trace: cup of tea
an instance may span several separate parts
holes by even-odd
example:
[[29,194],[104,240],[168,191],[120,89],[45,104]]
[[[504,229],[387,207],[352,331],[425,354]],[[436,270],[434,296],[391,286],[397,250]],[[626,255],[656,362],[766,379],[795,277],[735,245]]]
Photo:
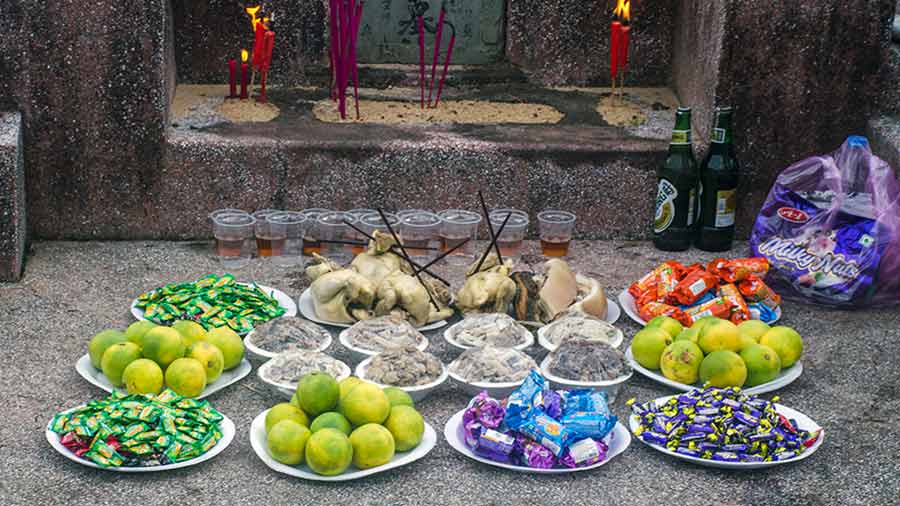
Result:
[[299,212],[306,217],[306,226],[304,230],[303,251],[303,256],[312,256],[313,253],[321,253],[321,245],[317,236],[318,229],[317,224],[317,219],[320,214],[332,212],[332,210],[323,208],[308,208]]
[[473,262],[475,257],[474,253],[475,243],[482,218],[480,214],[469,211],[457,209],[450,209],[439,212],[441,222],[439,233],[442,251],[446,252],[468,240],[470,241],[446,257],[447,262],[452,265],[466,265]]
[[283,244],[283,237],[273,235],[272,229],[267,219],[268,216],[281,212],[280,210],[272,209],[256,210],[252,215],[257,220],[255,225],[256,247],[258,256],[263,257],[270,257],[280,254],[280,246],[277,252],[273,252],[272,244],[274,240],[279,246]]
[[[519,256],[528,227],[530,220],[528,214],[523,211],[515,209],[498,209],[490,212],[489,216],[490,222],[495,234],[498,234],[497,243],[501,253],[506,258],[514,258]],[[501,226],[504,228],[500,231]]]
[[357,224],[357,218],[348,212],[331,211],[318,215],[316,223],[316,236],[320,243],[321,254],[339,263],[347,262],[351,257],[351,246],[346,244],[354,239],[351,234],[352,229],[346,223]]
[[[300,212],[285,211],[269,214],[266,218],[271,239],[270,245],[272,262],[276,265],[283,267],[302,265],[303,239],[307,218]],[[257,234],[257,241],[259,244],[259,238]]]
[[567,257],[576,221],[576,216],[572,213],[559,210],[546,210],[538,213],[538,223],[539,233],[543,255],[547,257]]
[[238,269],[247,266],[251,259],[254,247],[253,241],[256,218],[247,213],[219,213],[213,219],[213,231],[216,242],[216,253],[223,267],[227,269]]
[[423,259],[431,258],[440,245],[439,235],[441,219],[437,214],[426,211],[418,211],[405,214],[400,218],[400,231],[405,249],[411,257]]

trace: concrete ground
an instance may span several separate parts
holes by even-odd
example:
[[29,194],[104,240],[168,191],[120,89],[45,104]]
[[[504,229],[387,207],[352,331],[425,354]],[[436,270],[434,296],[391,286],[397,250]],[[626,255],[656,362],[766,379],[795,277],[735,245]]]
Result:
[[[45,440],[44,427],[55,412],[105,394],[78,376],[74,366],[91,336],[102,329],[130,324],[129,303],[140,292],[168,282],[188,280],[220,270],[206,243],[134,242],[40,242],[33,245],[21,283],[0,285],[0,368],[0,398],[4,399],[0,429],[0,501],[4,504],[210,504],[484,504],[678,504],[854,505],[897,504],[900,499],[900,432],[897,415],[900,410],[900,309],[837,311],[785,302],[783,323],[794,327],[805,337],[804,373],[796,382],[778,392],[783,403],[805,412],[826,429],[826,440],[819,452],[803,462],[755,472],[731,472],[696,466],[664,456],[634,440],[626,452],[597,470],[560,476],[538,476],[505,471],[466,459],[442,440],[427,457],[406,467],[353,482],[326,484],[307,482],[270,471],[254,454],[247,439],[251,420],[278,400],[254,374],[210,398],[214,406],[234,420],[239,432],[230,447],[210,462],[173,472],[132,475],[89,469],[58,455]],[[614,242],[581,242],[574,247],[574,267],[600,279],[613,295],[662,260],[671,257],[691,262],[709,260],[713,256],[695,250],[673,255],[656,251],[646,243]],[[258,260],[236,275],[298,295],[307,284],[299,268],[284,270]],[[468,397],[448,385],[419,406],[439,434],[450,415],[465,406]],[[668,389],[636,374],[625,386],[612,408],[619,417],[626,416],[625,400],[633,396],[642,401],[673,393]],[[459,353],[434,333],[429,350],[448,363]],[[629,340],[639,327],[623,315],[617,323]],[[336,340],[329,352],[348,362],[350,358]],[[462,271],[442,269],[459,282]],[[530,351],[540,359],[537,345]]]

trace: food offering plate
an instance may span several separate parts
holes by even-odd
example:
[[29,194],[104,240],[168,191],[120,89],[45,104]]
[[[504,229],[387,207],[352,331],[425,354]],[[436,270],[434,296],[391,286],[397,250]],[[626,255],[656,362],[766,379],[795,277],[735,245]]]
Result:
[[[820,431],[817,439],[809,448],[793,458],[777,461],[749,462],[730,462],[707,459],[686,455],[670,450],[664,446],[650,443],[638,437],[636,439],[656,450],[670,456],[703,466],[726,469],[741,470],[750,470],[797,462],[806,459],[816,452],[823,443],[825,438],[825,431],[815,422],[805,414],[775,402],[774,406],[777,413],[796,422],[796,426],[801,430],[814,432]],[[633,434],[641,423],[639,417],[632,413],[629,417],[629,428]],[[654,400],[657,406],[661,406],[674,396],[666,396]],[[745,389],[743,393],[751,393]]]
[[[437,379],[424,385],[406,386],[401,386],[395,387],[407,392],[414,402],[419,402],[427,397],[448,379],[449,375],[447,366],[441,363],[442,369],[442,373]],[[374,357],[369,357],[358,364],[355,370],[355,375],[359,378],[363,380],[376,385],[381,388],[386,388],[390,386],[378,383],[366,377],[367,369]]]
[[[760,394],[773,391],[785,387],[800,377],[803,371],[803,364],[799,361],[789,367],[782,370],[778,376],[772,381],[752,387],[742,388],[742,391],[747,394]],[[630,346],[625,352],[625,356],[633,370],[659,383],[663,384],[680,391],[690,391],[703,385],[690,385],[677,382],[665,377],[661,372],[648,369],[639,364],[635,359]]]
[[467,408],[453,414],[444,427],[444,436],[452,448],[469,458],[488,465],[525,473],[544,474],[565,474],[593,470],[606,464],[627,449],[631,441],[631,435],[624,425],[618,422],[610,433],[603,440],[608,446],[606,459],[589,466],[573,468],[560,468],[542,469],[499,462],[482,457],[476,454],[465,444],[463,416]]
[[[337,327],[348,328],[352,326],[352,324],[337,322],[333,322],[321,319],[316,315],[314,303],[310,289],[304,290],[299,298],[298,305],[301,315],[307,319],[320,324]],[[424,332],[441,328],[447,325],[447,320],[440,320],[417,328],[417,330]]]
[[[269,377],[269,370],[274,364],[274,359],[270,359],[257,369],[257,375],[262,381],[272,387],[279,393],[289,399],[296,393],[297,383],[289,383],[277,381]],[[341,371],[341,372],[335,376],[335,380],[339,382],[351,376],[351,368],[344,362],[334,359]]]
[[435,446],[437,442],[437,436],[433,427],[425,421],[425,430],[420,444],[415,448],[406,452],[396,452],[393,458],[386,464],[369,469],[361,470],[352,466],[342,474],[334,476],[325,476],[314,473],[305,463],[295,466],[284,464],[276,461],[269,454],[266,441],[265,420],[268,409],[258,415],[253,421],[250,428],[250,442],[255,453],[267,466],[275,471],[292,476],[310,480],[332,482],[354,480],[375,474],[380,473],[409,464],[425,457]]
[[[625,290],[618,294],[618,299],[626,314],[635,322],[643,326],[647,324],[645,320],[641,318],[633,296],[626,290]],[[775,319],[766,323],[773,324],[781,319],[782,311],[780,306],[774,310],[776,316]]]
[[[91,461],[77,456],[62,444],[60,435],[50,430],[51,421],[44,432],[47,440],[55,450],[70,460],[85,466],[108,471],[127,473],[142,473],[166,471],[193,466],[212,459],[226,449],[235,437],[235,425],[228,417],[223,414],[223,418],[218,424],[223,437],[207,452],[195,458],[181,462],[156,466],[128,467],[103,467]],[[77,409],[82,406],[78,406],[67,411]]]
[[[245,348],[251,357],[264,361],[275,357],[277,353],[264,350],[254,344],[253,337],[255,331],[251,331],[245,336],[243,340]],[[331,346],[333,339],[329,334],[328,338],[323,341],[322,345],[311,351],[323,352]]]
[[[196,397],[196,399],[202,399],[211,395],[239,381],[248,375],[253,368],[247,358],[243,358],[239,365],[232,369],[222,372],[219,378],[215,381],[207,385],[201,394]],[[122,393],[127,393],[125,389],[113,386],[106,376],[99,370],[95,369],[91,363],[89,354],[84,354],[76,363],[76,371],[87,381],[97,387],[108,392],[116,391]]]

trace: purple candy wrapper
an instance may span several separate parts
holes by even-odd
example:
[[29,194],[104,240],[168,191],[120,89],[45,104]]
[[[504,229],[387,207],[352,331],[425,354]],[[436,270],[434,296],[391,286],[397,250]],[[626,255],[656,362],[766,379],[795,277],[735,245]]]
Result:
[[556,391],[547,389],[542,391],[535,399],[535,405],[539,407],[550,417],[557,419],[563,414],[563,397]]
[[515,446],[515,437],[492,429],[485,429],[477,439],[473,450],[475,454],[498,462],[511,463],[513,453]]
[[520,434],[516,438],[516,448],[515,453],[522,464],[530,468],[549,469],[555,467],[557,459],[549,449],[533,440]]
[[483,391],[473,398],[463,415],[463,424],[465,439],[468,446],[475,447],[480,436],[485,429],[495,429],[499,427],[503,421],[504,409],[498,400],[489,397],[486,391]]
[[566,452],[559,460],[561,464],[571,468],[590,466],[606,459],[608,448],[604,441],[585,438],[570,445]]

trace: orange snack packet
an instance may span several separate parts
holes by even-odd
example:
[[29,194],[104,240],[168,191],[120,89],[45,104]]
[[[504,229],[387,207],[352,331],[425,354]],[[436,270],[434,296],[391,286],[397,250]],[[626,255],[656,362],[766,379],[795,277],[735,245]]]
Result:
[[698,305],[687,309],[683,312],[688,316],[690,322],[688,325],[692,324],[701,318],[708,316],[713,316],[724,319],[729,319],[732,308],[732,304],[726,297],[718,297]]
[[680,281],[673,291],[674,298],[681,304],[686,305],[691,305],[701,298],[704,293],[717,287],[719,282],[718,278],[714,275],[704,270],[695,270]]
[[769,267],[769,263],[767,259],[763,257],[753,257],[751,258],[742,258],[730,260],[720,259],[713,260],[708,266],[708,270],[720,277],[725,281],[731,283],[742,281],[752,275],[760,277],[764,277],[768,271]]
[[731,312],[729,319],[736,324],[751,318],[751,315],[744,298],[738,289],[734,284],[729,283],[718,287],[718,296],[726,298],[732,305]]
[[635,299],[639,298],[651,288],[655,289],[658,282],[659,274],[663,269],[673,269],[677,275],[679,271],[684,269],[679,262],[668,261],[662,263],[628,287],[628,291]]
[[639,312],[640,317],[646,321],[649,321],[655,317],[662,315],[669,316],[677,320],[684,325],[688,326],[691,324],[691,320],[684,311],[676,307],[666,304],[658,302],[650,302],[640,307]]
[[738,288],[741,294],[748,300],[752,302],[758,302],[763,304],[772,309],[774,309],[780,305],[781,301],[781,296],[765,284],[762,278],[752,275],[738,284]]

